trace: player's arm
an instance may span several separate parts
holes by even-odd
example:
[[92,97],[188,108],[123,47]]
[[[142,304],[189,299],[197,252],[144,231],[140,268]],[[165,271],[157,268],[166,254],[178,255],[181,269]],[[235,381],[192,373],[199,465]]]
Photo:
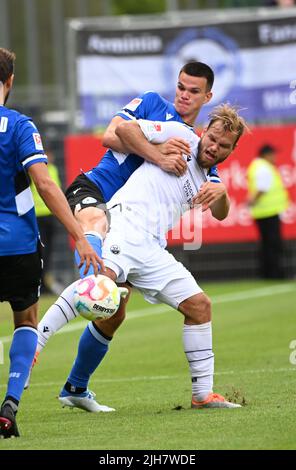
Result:
[[[182,170],[179,163],[182,161],[182,154],[187,154],[191,152],[187,142],[184,139],[176,137],[171,137],[167,142],[159,143],[158,152],[156,148],[152,149],[152,146],[144,146],[142,140],[126,139],[121,137],[121,133],[123,125],[128,125],[132,122],[136,122],[137,121],[126,120],[119,116],[115,116],[111,121],[103,136],[102,142],[104,146],[121,153],[138,155],[147,160],[160,166],[163,170],[174,173],[178,176],[186,171],[186,164],[181,163]],[[127,131],[131,128],[126,127]],[[119,130],[117,129],[121,126]]]
[[93,249],[86,239],[81,227],[74,217],[63,193],[61,190],[50,177],[46,164],[42,162],[39,162],[32,165],[28,168],[28,172],[35,185],[38,192],[47,206],[65,227],[68,232],[74,239],[81,259],[80,268],[85,261],[86,265],[84,274],[87,274],[90,264],[92,264],[96,275],[98,272],[98,262],[104,271],[104,266],[103,262]]
[[[190,145],[185,139],[179,138],[175,138],[176,145],[172,144],[170,151],[157,144],[163,143],[176,136],[177,130],[172,131],[172,126],[168,129],[167,124],[180,124],[178,123],[165,123],[140,120],[136,121],[123,121],[116,129],[116,133],[127,148],[129,148],[129,152],[139,155],[148,161],[157,165],[165,171],[174,173],[178,176],[182,175],[187,170],[187,165],[182,154],[190,154]],[[154,137],[156,132],[158,139]]]
[[117,126],[121,123],[126,121],[125,120],[125,119],[120,116],[115,116],[111,121],[106,130],[103,136],[102,141],[102,145],[105,147],[110,148],[120,153],[130,153],[128,148],[125,147],[124,144],[121,139],[116,133]]
[[213,217],[219,220],[222,220],[226,218],[229,212],[230,206],[230,200],[227,191],[226,186],[222,183],[205,182],[201,187],[197,195],[192,200],[193,204],[202,204],[202,212],[210,208]]

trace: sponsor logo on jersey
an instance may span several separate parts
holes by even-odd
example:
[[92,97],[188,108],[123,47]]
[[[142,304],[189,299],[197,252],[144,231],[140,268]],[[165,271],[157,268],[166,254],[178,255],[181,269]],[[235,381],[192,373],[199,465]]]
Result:
[[135,98],[127,104],[124,108],[125,109],[127,109],[131,111],[135,111],[141,103],[143,100],[139,98]]
[[43,147],[41,137],[39,133],[32,133],[35,145],[36,150],[43,150]]
[[174,116],[172,114],[168,113],[166,113],[166,120],[169,120],[173,118]]
[[110,251],[114,254],[119,254],[120,252],[120,247],[117,245],[113,245],[110,247]]

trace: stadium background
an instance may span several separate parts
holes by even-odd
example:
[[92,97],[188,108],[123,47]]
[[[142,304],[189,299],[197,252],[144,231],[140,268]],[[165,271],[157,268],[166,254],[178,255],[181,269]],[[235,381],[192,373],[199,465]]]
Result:
[[[143,37],[151,31],[162,37],[165,47],[157,54],[150,52],[136,53],[137,60],[144,59],[155,61],[159,86],[168,83],[168,89],[155,89],[171,99],[177,70],[183,61],[195,57],[193,48],[201,46],[203,56],[199,59],[211,64],[216,74],[217,101],[228,99],[246,109],[245,114],[252,127],[252,135],[244,137],[239,151],[220,170],[227,183],[234,203],[229,223],[212,226],[205,220],[202,248],[197,251],[183,251],[182,245],[174,244],[170,248],[199,279],[225,279],[252,278],[258,277],[257,235],[244,206],[246,191],[244,176],[247,164],[256,154],[256,150],[263,142],[273,143],[279,150],[279,166],[293,203],[284,218],[285,251],[284,258],[286,274],[294,278],[296,271],[296,127],[295,67],[296,31],[296,8],[286,9],[266,7],[264,1],[199,1],[189,0],[145,1],[139,2],[115,0],[111,1],[73,0],[0,0],[0,44],[15,51],[17,55],[16,81],[9,105],[32,116],[41,131],[45,147],[49,145],[53,148],[64,185],[82,168],[87,170],[102,153],[99,143],[99,135],[112,114],[139,91],[138,85],[151,77],[132,65],[128,51],[108,51],[108,38],[116,36],[117,40],[130,38],[140,30]],[[74,278],[73,261],[63,229],[58,226],[53,263],[56,276],[65,285]],[[90,82],[82,83],[85,78],[84,67],[89,67],[93,59],[97,73]],[[219,63],[212,57],[207,61],[207,50],[221,53]],[[105,41],[93,41],[93,50],[87,50],[90,34]],[[113,96],[101,87],[109,79],[114,92]],[[125,94],[120,93],[122,83],[115,87],[120,75],[126,85]],[[209,109],[205,109],[198,122],[204,122]],[[127,79],[132,77],[124,74],[129,70],[135,79],[132,84]],[[110,71],[117,64],[121,75]],[[191,41],[192,49],[183,48]],[[101,74],[102,84],[95,84]],[[85,88],[91,92],[85,97]],[[150,16],[135,16],[146,13]]]

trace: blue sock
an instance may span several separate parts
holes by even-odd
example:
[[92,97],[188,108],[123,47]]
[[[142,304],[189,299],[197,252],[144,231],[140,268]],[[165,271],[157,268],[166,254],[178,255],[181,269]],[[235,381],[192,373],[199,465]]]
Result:
[[[91,234],[86,234],[86,238],[90,244],[94,249],[101,258],[102,254],[102,239],[98,236],[94,234],[90,233]],[[85,266],[85,262],[80,269],[79,267],[80,278],[81,276],[82,280],[85,277],[89,275],[94,274],[94,270],[92,264],[90,267],[86,275],[84,274]],[[78,252],[75,248],[75,254],[74,252],[76,265],[79,266],[80,262],[80,257]]]
[[73,367],[67,380],[73,386],[73,391],[75,391],[74,387],[80,389],[86,389],[91,375],[96,369],[103,359],[108,350],[109,343],[111,338],[104,336],[91,321],[87,326],[82,335],[79,342],[78,351]]
[[30,370],[34,357],[37,345],[37,341],[38,337],[37,332],[34,328],[24,326],[16,329],[14,333],[9,355],[10,355],[10,365],[9,378],[6,396],[12,397],[19,401],[23,392],[24,386]]

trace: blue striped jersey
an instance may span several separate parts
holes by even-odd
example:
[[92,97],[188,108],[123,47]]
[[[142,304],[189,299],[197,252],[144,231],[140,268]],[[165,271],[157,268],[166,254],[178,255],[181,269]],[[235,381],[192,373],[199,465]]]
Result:
[[47,162],[47,158],[44,152],[39,132],[30,118],[6,107],[0,105],[0,256],[23,254],[35,252],[39,235],[27,169],[32,165],[38,162]]

